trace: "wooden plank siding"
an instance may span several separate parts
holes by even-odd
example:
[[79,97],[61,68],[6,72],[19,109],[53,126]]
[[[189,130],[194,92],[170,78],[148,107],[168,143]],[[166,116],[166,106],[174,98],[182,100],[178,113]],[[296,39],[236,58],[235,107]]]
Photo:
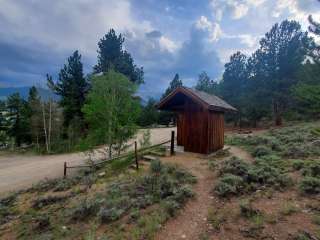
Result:
[[177,118],[177,144],[180,146],[184,146],[184,150],[189,152],[193,152],[207,154],[218,150],[224,147],[224,114],[221,112],[215,112],[209,111],[192,102],[187,100],[184,106],[184,111],[179,112]]

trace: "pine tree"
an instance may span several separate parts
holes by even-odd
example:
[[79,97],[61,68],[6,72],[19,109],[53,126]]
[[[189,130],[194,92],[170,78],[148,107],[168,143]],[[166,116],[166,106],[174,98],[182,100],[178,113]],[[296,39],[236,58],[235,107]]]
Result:
[[178,87],[183,86],[182,80],[179,78],[179,74],[177,73],[176,73],[173,79],[170,83],[168,88],[166,90],[164,94],[162,95],[162,99],[167,96],[174,90]]
[[212,80],[210,78],[205,71],[200,74],[195,88],[200,91],[202,91],[206,92],[210,94],[217,94],[217,88],[218,84]]
[[127,76],[131,82],[138,84],[143,83],[143,77],[144,73],[142,67],[137,67],[134,63],[134,61],[130,54],[125,50],[123,50],[123,44],[125,40],[121,34],[117,35],[114,29],[112,29],[98,42],[98,62],[96,66],[94,66],[94,72],[98,73],[102,72],[105,73],[112,69]]
[[48,85],[60,98],[59,105],[63,108],[63,112],[64,126],[66,130],[72,125],[76,125],[77,131],[84,131],[83,114],[81,110],[83,106],[85,101],[85,97],[89,87],[88,83],[84,77],[83,70],[83,65],[81,61],[81,56],[77,50],[67,60],[67,62],[64,66],[60,71],[59,76],[57,83],[54,83],[51,76],[47,75],[47,79]]
[[10,95],[7,100],[7,104],[8,116],[9,126],[7,130],[8,135],[13,138],[16,146],[20,147],[22,143],[29,143],[30,141],[29,127],[28,116],[28,110],[26,101],[21,98],[19,93],[15,93],[11,95]]
[[295,21],[284,20],[281,24],[275,24],[260,42],[260,48],[255,53],[252,60],[255,64],[253,73],[255,81],[258,81],[257,86],[267,93],[263,96],[269,100],[269,104],[272,106],[274,119],[276,125],[281,125],[283,114],[286,110],[291,100],[290,88],[298,82],[295,76],[297,71],[302,65],[312,45],[312,39],[309,37],[307,32],[303,32],[299,23]]
[[43,132],[42,125],[41,104],[41,100],[36,87],[32,86],[29,91],[28,101],[29,113],[29,125],[32,141],[34,144],[35,142],[38,152],[40,149],[40,143],[42,135],[42,130]]

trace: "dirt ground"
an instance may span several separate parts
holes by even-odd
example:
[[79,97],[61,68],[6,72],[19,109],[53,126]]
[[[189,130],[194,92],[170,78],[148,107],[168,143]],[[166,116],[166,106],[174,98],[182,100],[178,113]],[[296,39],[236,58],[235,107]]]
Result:
[[[187,153],[178,153],[173,157],[162,158],[161,160],[165,162],[178,164],[192,172],[192,174],[196,176],[198,180],[194,188],[194,191],[196,195],[194,199],[188,202],[187,204],[177,217],[168,221],[155,238],[157,240],[165,240],[169,239],[172,240],[185,239],[190,240],[201,239],[201,234],[205,232],[208,228],[208,223],[207,218],[209,209],[214,203],[214,198],[212,194],[212,189],[214,185],[215,177],[209,169],[208,166],[208,160],[199,154]],[[248,161],[253,160],[250,154],[239,148],[234,146],[230,147],[226,146],[231,154],[231,155],[238,156]]]
[[[61,177],[63,173],[63,163],[67,162],[68,166],[81,164],[85,162],[86,156],[82,153],[61,154],[53,155],[46,155],[42,156],[30,154],[24,154],[0,153],[0,196],[5,194],[7,192],[22,189],[40,181],[46,178],[52,178]],[[174,128],[158,128],[156,129],[151,129],[151,143],[154,144],[160,143],[170,139],[172,130],[177,130]],[[140,130],[135,140],[141,139],[142,133],[145,130]]]

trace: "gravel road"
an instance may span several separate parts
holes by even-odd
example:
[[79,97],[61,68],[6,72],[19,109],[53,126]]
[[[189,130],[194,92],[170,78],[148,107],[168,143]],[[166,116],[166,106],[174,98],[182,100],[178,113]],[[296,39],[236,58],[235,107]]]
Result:
[[[41,156],[28,154],[2,154],[0,156],[0,196],[5,194],[7,192],[21,189],[29,187],[33,184],[38,182],[46,178],[52,178],[61,177],[63,173],[63,164],[65,161],[69,165],[76,165],[84,163],[86,156],[82,153],[76,153],[52,155]],[[174,128],[158,128],[156,129],[151,129],[151,143],[156,144],[170,139],[172,129],[173,130],[177,130]],[[140,139],[142,135],[142,131],[141,129],[137,135],[136,139]]]

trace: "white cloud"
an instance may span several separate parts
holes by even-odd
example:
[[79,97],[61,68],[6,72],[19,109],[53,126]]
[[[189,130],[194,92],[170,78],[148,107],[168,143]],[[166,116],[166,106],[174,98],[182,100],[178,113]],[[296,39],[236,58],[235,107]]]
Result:
[[259,6],[265,3],[267,1],[265,0],[211,0],[210,5],[214,13],[214,16],[217,21],[221,21],[224,14],[230,15],[232,19],[240,19],[246,16],[251,8],[254,8]]
[[160,49],[163,51],[167,51],[171,53],[173,53],[177,51],[180,47],[179,44],[168,38],[167,37],[161,36],[159,40]]
[[239,19],[247,15],[249,9],[248,5],[243,4],[239,4],[235,2],[234,7],[233,14],[233,18],[235,19]]
[[197,28],[208,32],[209,34],[209,41],[214,42],[214,41],[218,41],[223,34],[223,33],[220,26],[217,22],[210,22],[205,16],[201,16],[198,20],[195,25]]

